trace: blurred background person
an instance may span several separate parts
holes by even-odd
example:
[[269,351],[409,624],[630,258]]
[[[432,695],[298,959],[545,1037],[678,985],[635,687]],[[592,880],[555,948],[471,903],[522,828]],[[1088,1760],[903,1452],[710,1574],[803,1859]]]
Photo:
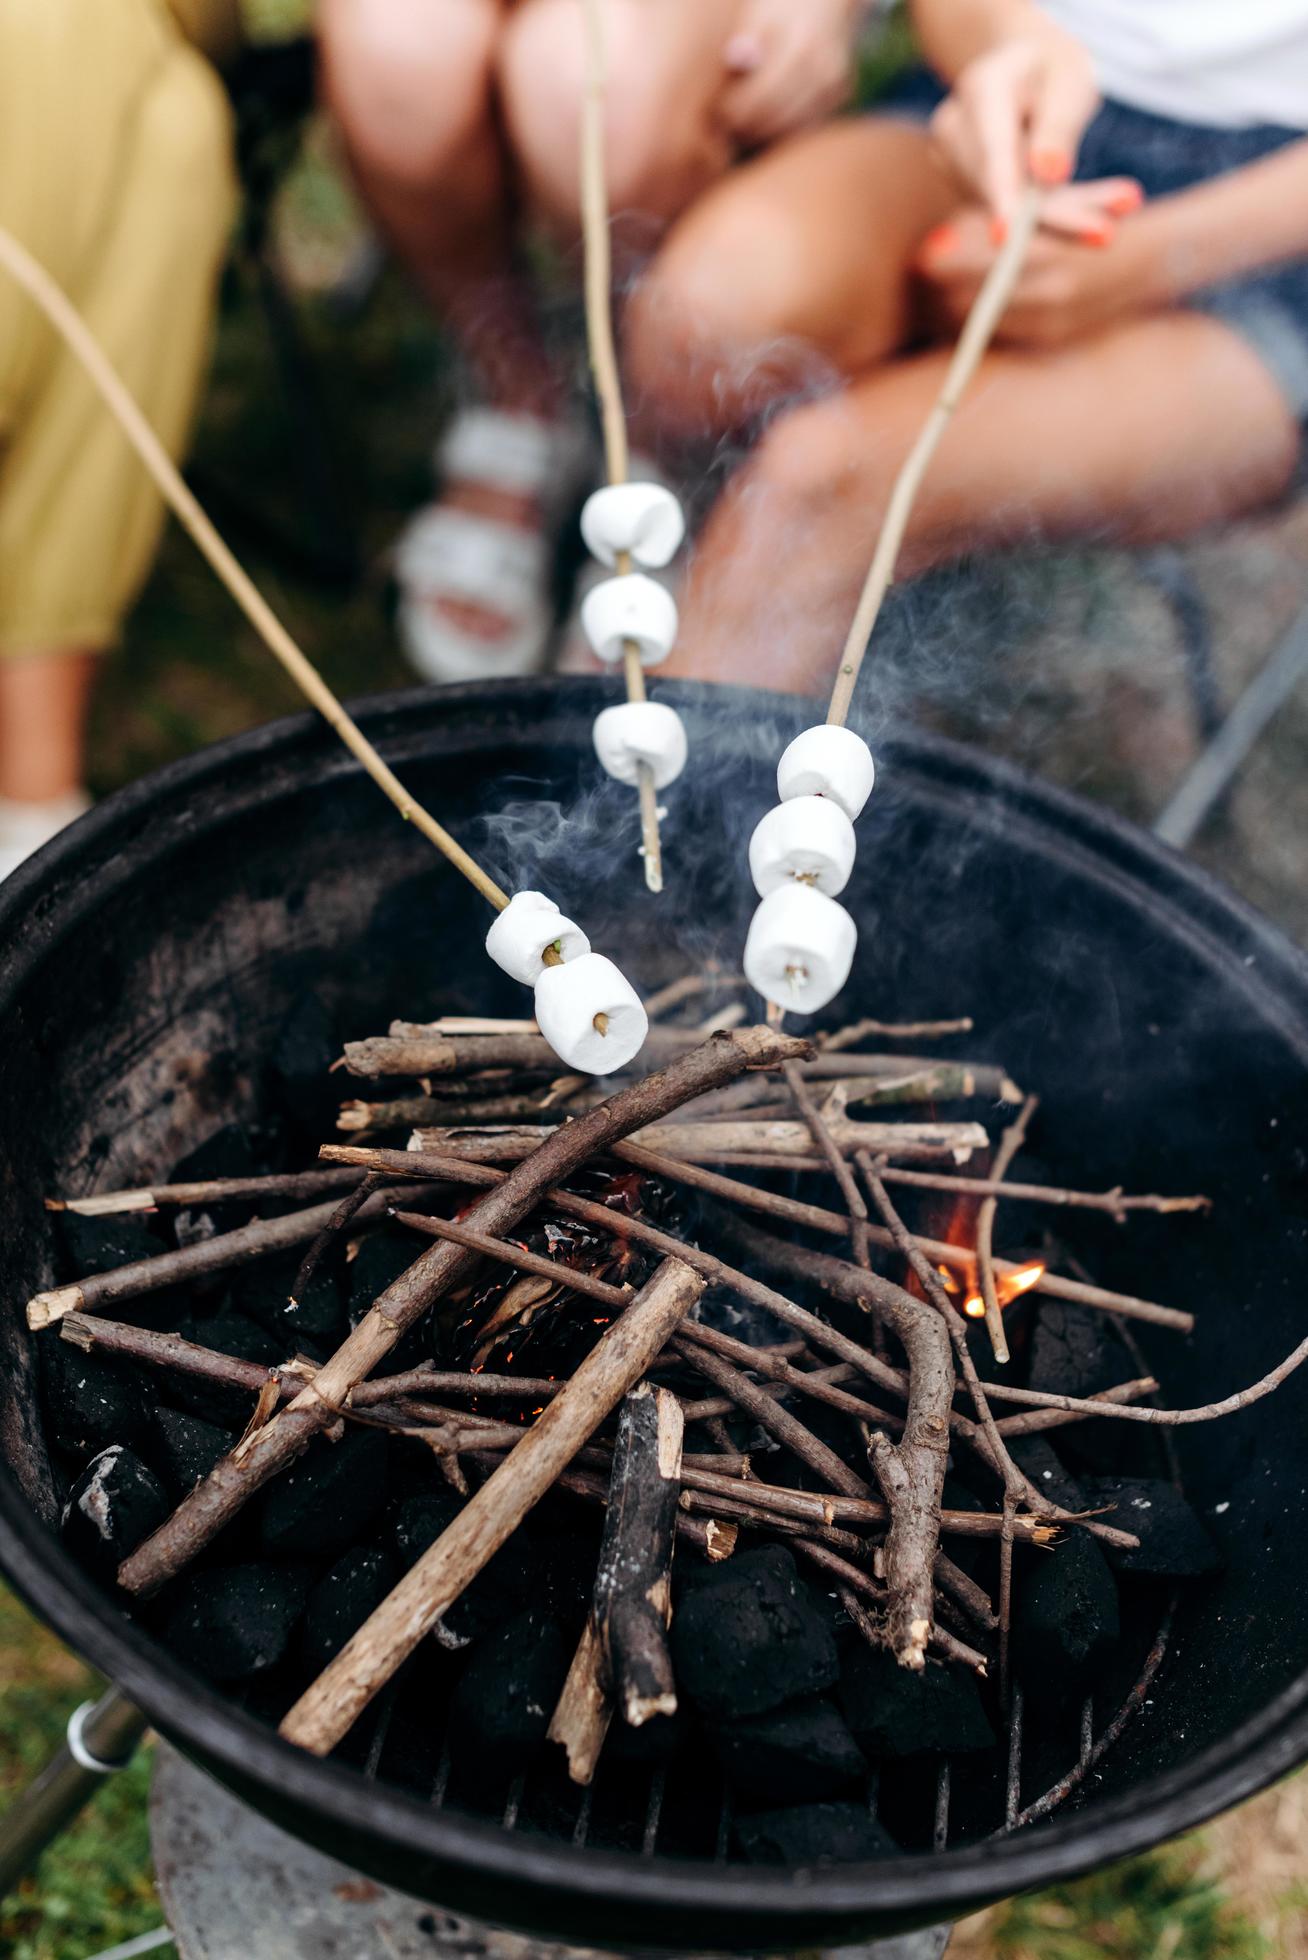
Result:
[[[178,455],[186,440],[206,359],[216,283],[234,206],[227,109],[221,83],[200,48],[217,57],[231,49],[237,34],[235,0],[23,0],[0,0],[0,219],[65,288],[165,443]],[[86,807],[83,748],[86,714],[98,656],[114,643],[152,560],[163,518],[160,501],[135,456],[71,356],[12,281],[0,275],[0,877]]]
[[[1091,534],[1139,545],[1242,514],[1281,496],[1298,474],[1308,390],[1308,11],[1300,0],[964,0],[915,0],[910,13],[929,65],[874,114],[809,133],[718,183],[675,225],[628,312],[627,371],[652,428],[688,439],[764,433],[709,520],[692,573],[673,669],[702,678],[750,678],[805,691],[828,687],[893,478],[939,391],[955,337],[1029,178],[1048,190],[1043,221],[990,354],[950,427],[915,506],[899,568],[909,576],[970,550]],[[830,377],[822,400],[797,400],[818,359]]]
[[[552,527],[581,481],[586,449],[569,410],[568,378],[547,351],[524,255],[524,223],[540,221],[569,248],[577,236],[579,122],[586,56],[580,0],[321,0],[318,16],[325,98],[338,123],[358,188],[385,238],[453,335],[481,400],[454,415],[437,448],[438,498],[409,525],[396,552],[400,633],[410,660],[428,679],[449,680],[528,671],[540,663],[551,623]],[[672,221],[725,174],[741,154],[786,141],[830,116],[851,95],[857,32],[869,8],[861,0],[605,0],[607,168],[619,252],[648,251]]]

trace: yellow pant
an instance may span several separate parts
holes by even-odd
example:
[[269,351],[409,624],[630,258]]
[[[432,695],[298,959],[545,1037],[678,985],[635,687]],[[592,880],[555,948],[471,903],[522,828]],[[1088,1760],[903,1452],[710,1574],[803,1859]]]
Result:
[[[0,0],[0,220],[50,269],[82,312],[166,445],[178,455],[186,439],[207,354],[215,285],[235,207],[227,105],[218,77],[182,33],[166,0]],[[92,389],[42,318],[0,270],[0,655],[109,646],[146,575],[163,520],[158,496]],[[188,26],[227,12],[224,0],[184,0]]]

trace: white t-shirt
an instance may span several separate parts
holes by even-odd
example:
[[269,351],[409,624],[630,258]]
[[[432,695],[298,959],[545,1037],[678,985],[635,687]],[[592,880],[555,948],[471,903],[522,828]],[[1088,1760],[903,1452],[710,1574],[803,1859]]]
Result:
[[1266,124],[1308,130],[1308,0],[1040,0],[1045,13],[1080,40],[1094,58],[1102,91],[1115,100],[1177,120],[1229,128]]

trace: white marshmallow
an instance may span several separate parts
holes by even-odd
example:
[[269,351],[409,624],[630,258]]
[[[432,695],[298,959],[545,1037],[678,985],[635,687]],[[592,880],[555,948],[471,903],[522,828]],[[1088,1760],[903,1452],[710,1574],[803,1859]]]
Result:
[[678,713],[661,702],[623,702],[603,710],[594,721],[593,737],[596,754],[607,773],[623,784],[636,784],[639,764],[644,761],[652,768],[655,787],[660,790],[678,778],[685,766],[689,749],[685,730]]
[[848,977],[857,941],[857,928],[850,914],[833,899],[805,885],[788,881],[762,899],[751,922],[743,957],[744,971],[752,986],[768,1000],[785,1009],[804,1014],[815,1012],[836,996]]
[[579,519],[583,538],[593,556],[611,568],[624,551],[641,567],[663,568],[671,561],[685,536],[685,521],[681,507],[675,496],[661,484],[637,481],[600,488],[587,499]]
[[779,762],[777,773],[778,792],[783,802],[803,796],[822,795],[836,803],[852,821],[858,817],[872,790],[875,778],[875,765],[868,745],[848,728],[821,723],[802,732],[788,745]]
[[834,897],[847,885],[855,859],[856,841],[852,823],[841,807],[828,797],[809,795],[778,804],[759,821],[749,845],[750,870],[757,890],[764,897],[791,879]]
[[[618,968],[603,955],[589,953],[562,966],[543,968],[535,984],[535,1012],[541,1032],[567,1066],[594,1075],[608,1075],[624,1067],[642,1047],[648,1030],[648,1018],[639,997]],[[604,1017],[604,1032],[596,1024],[597,1017]]]
[[485,948],[494,962],[525,985],[534,985],[542,969],[542,956],[547,947],[557,944],[564,963],[571,962],[590,952],[589,940],[579,927],[561,914],[556,903],[543,894],[525,889],[514,894],[506,908],[497,914],[486,935]]
[[679,615],[673,597],[664,587],[639,572],[603,581],[588,592],[580,607],[581,626],[591,646],[600,660],[612,664],[622,661],[625,641],[634,641],[639,648],[642,665],[649,667],[663,662],[675,642]]

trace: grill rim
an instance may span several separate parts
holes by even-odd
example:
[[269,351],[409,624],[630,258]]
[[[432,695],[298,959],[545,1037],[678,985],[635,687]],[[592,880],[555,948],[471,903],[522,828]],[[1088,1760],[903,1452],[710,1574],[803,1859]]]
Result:
[[[765,1925],[772,1942],[877,1925],[928,1923],[1018,1891],[1072,1877],[1191,1828],[1262,1788],[1308,1757],[1308,1670],[1257,1714],[1189,1761],[1124,1793],[1011,1836],[949,1850],[829,1869],[799,1885],[790,1871],[619,1854],[526,1836],[425,1804],[340,1765],[306,1757],[185,1670],[117,1610],[35,1518],[7,1466],[0,1468],[0,1566],[36,1612],[123,1688],[179,1748],[264,1805],[274,1796],[349,1835],[420,1860],[449,1883],[441,1899],[490,1898],[517,1923],[557,1925],[570,1907],[579,1929],[605,1915],[658,1921],[660,1938],[683,1929],[701,1944],[753,1945]],[[47,954],[50,933],[111,902],[113,880],[127,881],[192,837],[191,800],[204,794],[208,822],[303,791],[308,760],[318,786],[359,771],[316,719],[306,713],[263,726],[153,773],[106,800],[6,881],[0,900],[0,1014]],[[941,801],[966,792],[1057,846],[1082,872],[1125,889],[1146,887],[1151,905],[1250,994],[1260,1016],[1308,1060],[1308,960],[1264,918],[1205,872],[1114,814],[943,739],[914,732],[883,745],[918,796]],[[354,710],[390,758],[466,750],[479,724],[502,740],[508,725],[574,720],[588,743],[590,719],[608,694],[596,680],[535,680],[371,696]],[[694,718],[768,714],[798,729],[813,710],[795,697],[687,684],[669,685],[668,696]]]

